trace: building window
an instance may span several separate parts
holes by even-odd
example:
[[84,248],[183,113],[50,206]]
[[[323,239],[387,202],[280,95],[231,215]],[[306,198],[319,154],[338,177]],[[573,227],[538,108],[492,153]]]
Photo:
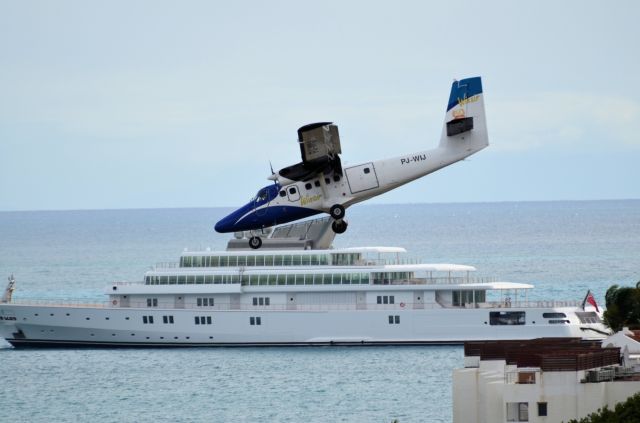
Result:
[[147,298],[147,307],[157,307],[158,305],[158,299],[156,298]]
[[510,403],[506,403],[506,422],[528,422],[528,402],[512,402]]
[[547,402],[539,402],[537,403],[538,409],[538,416],[547,416]]
[[388,318],[388,323],[391,324],[400,324],[400,316],[398,315],[389,315]]

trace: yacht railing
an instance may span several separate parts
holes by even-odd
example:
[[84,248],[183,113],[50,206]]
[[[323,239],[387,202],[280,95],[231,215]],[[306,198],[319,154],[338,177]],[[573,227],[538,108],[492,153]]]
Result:
[[180,263],[178,262],[159,262],[155,264],[155,269],[169,269],[178,268],[180,267]]
[[457,306],[450,303],[437,302],[431,303],[396,302],[395,304],[307,304],[275,304],[259,306],[248,304],[233,304],[225,303],[212,306],[198,306],[196,302],[186,301],[181,303],[160,301],[157,307],[148,307],[146,300],[136,300],[132,299],[127,303],[108,301],[94,301],[87,299],[14,299],[9,304],[29,306],[39,306],[81,308],[124,308],[154,310],[165,310],[184,309],[205,311],[254,311],[258,312],[277,311],[313,311],[386,310],[398,312],[404,310],[427,309],[517,309],[542,308],[579,307],[580,301],[537,301],[501,302],[491,302],[473,303]]

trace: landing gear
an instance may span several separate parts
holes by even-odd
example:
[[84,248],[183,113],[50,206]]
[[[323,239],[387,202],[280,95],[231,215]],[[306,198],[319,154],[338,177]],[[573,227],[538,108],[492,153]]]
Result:
[[341,219],[339,220],[335,220],[332,224],[332,230],[337,234],[341,234],[345,232],[347,230],[348,224],[347,222]]
[[345,215],[345,207],[339,204],[335,204],[330,207],[329,214],[335,220],[332,223],[332,229],[336,234],[340,234],[344,233],[347,229],[348,225],[344,219]]
[[251,249],[259,249],[262,245],[262,241],[260,237],[256,236],[252,236],[249,240],[249,245]]
[[329,213],[333,219],[338,220],[343,219],[345,215],[345,210],[343,206],[339,204],[334,204],[336,205],[331,206]]

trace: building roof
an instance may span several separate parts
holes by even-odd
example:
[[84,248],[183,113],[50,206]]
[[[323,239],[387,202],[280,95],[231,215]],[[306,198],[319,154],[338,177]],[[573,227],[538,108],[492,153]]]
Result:
[[507,364],[515,365],[519,367],[536,367],[544,371],[576,371],[620,364],[620,347],[610,347],[602,348],[600,342],[594,341],[583,341],[579,338],[540,338],[531,340],[493,341],[483,341],[465,342],[464,347],[465,356],[479,356],[481,360],[505,360]]

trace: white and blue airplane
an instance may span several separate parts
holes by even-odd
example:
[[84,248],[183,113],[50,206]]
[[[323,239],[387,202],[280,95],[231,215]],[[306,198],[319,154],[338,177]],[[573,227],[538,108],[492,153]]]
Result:
[[333,218],[332,229],[338,234],[346,231],[345,209],[354,204],[381,194],[464,159],[488,146],[488,140],[481,77],[473,77],[453,82],[446,111],[440,142],[437,148],[405,155],[343,167],[339,155],[341,151],[338,128],[330,122],[315,123],[303,126],[298,131],[298,141],[302,154],[302,162],[283,168],[269,177],[274,183],[261,189],[248,203],[217,222],[215,230],[221,233],[251,231],[249,245],[256,250],[263,244],[259,235],[272,226],[290,222],[321,213],[327,213]]

